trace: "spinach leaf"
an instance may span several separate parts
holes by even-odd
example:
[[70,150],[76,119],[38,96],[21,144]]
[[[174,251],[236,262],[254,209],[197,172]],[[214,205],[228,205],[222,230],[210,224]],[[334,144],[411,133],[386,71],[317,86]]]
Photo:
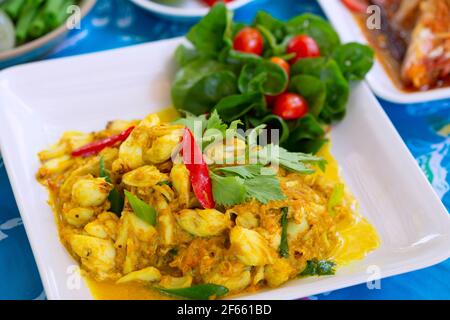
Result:
[[281,210],[281,215],[280,222],[282,229],[281,238],[279,248],[279,253],[281,257],[286,258],[289,256],[289,251],[287,235],[287,228],[288,220],[287,222],[288,207],[283,207]]
[[324,137],[325,135],[325,131],[313,115],[307,114],[306,116],[298,120],[296,126],[291,132],[287,141],[283,145],[286,149],[297,152],[309,153],[316,154],[320,149],[327,141]]
[[219,3],[212,7],[208,14],[204,17],[195,25],[191,29],[186,36],[188,40],[190,40],[194,46],[201,54],[206,56],[215,57],[226,47],[231,46],[232,20],[232,14],[230,10],[229,12],[223,3]]
[[148,204],[140,199],[129,191],[125,190],[125,195],[132,208],[134,213],[141,219],[151,225],[154,226],[156,225],[156,210]]
[[328,56],[332,54],[334,50],[340,43],[340,39],[338,35],[332,26],[327,21],[320,17],[316,15],[307,13],[293,18],[286,23],[286,26],[288,34],[294,36],[294,35],[305,34],[313,38],[317,43],[320,49],[322,56]]
[[225,122],[230,122],[239,118],[253,109],[257,109],[262,113],[266,108],[264,96],[258,92],[249,92],[244,94],[232,95],[228,96],[222,99],[214,108]]
[[277,42],[281,42],[284,38],[286,33],[286,28],[285,23],[273,17],[269,14],[265,12],[261,11],[259,11],[256,16],[253,22],[254,27],[255,26],[261,26],[265,28],[267,30],[271,32]]
[[317,276],[334,275],[335,273],[335,268],[336,264],[332,261],[328,260],[323,260],[313,259],[307,261],[307,265],[305,269],[300,273],[300,276]]
[[240,74],[238,81],[238,86],[241,92],[257,91],[259,89],[263,93],[269,95],[277,95],[283,92],[286,88],[288,84],[288,76],[281,66],[269,61],[263,60],[262,61],[249,63],[244,66]]
[[179,70],[172,85],[171,95],[174,106],[178,109],[184,110],[196,115],[202,114],[207,112],[218,102],[224,97],[237,93],[236,81],[236,77],[225,65],[213,60],[197,59]]
[[324,83],[318,78],[313,76],[307,75],[297,75],[291,79],[289,87],[289,92],[294,92],[299,94],[307,100],[309,108],[309,112],[316,117],[318,117],[325,103],[326,99],[326,87]]
[[155,288],[159,291],[163,293],[178,297],[196,300],[207,300],[212,297],[218,298],[228,293],[230,291],[226,287],[214,284],[200,284],[196,285],[186,288],[170,289],[160,288]]
[[337,47],[333,54],[333,57],[339,66],[344,76],[348,81],[363,80],[365,76],[369,71],[372,67],[374,63],[374,53],[373,49],[365,45],[357,43],[348,43]]
[[349,85],[336,62],[330,58],[319,57],[317,58],[307,58],[298,60],[291,68],[291,76],[300,75],[310,75],[318,78],[326,85],[326,102],[319,115],[319,119],[327,123],[330,123],[334,120],[338,120],[343,118],[345,114],[347,101],[349,96]]
[[189,48],[182,44],[177,47],[177,48],[175,52],[175,59],[178,65],[182,67],[198,58],[199,56],[198,52],[193,48]]
[[281,144],[287,141],[288,137],[289,137],[290,131],[289,127],[285,120],[278,116],[273,114],[270,114],[262,118],[259,118],[249,117],[249,121],[252,127],[257,127],[263,124],[267,124],[269,127],[269,129],[278,129],[280,133],[279,136],[279,144]]

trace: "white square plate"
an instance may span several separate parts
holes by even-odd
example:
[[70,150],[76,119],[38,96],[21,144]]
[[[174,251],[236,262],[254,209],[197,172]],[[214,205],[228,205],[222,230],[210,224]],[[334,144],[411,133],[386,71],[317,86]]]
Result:
[[[34,179],[39,163],[36,154],[57,140],[64,131],[74,129],[87,131],[101,129],[111,119],[135,119],[170,105],[170,86],[174,71],[173,52],[182,39],[174,39],[104,52],[19,66],[0,73],[0,142],[7,170],[48,298],[53,299],[91,299],[90,293],[84,284],[80,290],[70,290],[70,267],[74,262],[59,241],[56,225],[50,208],[47,204],[47,191]],[[363,260],[338,270],[337,275],[330,277],[302,279],[292,281],[277,289],[264,291],[244,297],[255,299],[292,299],[366,282],[369,278],[372,265],[378,266],[383,278],[436,264],[450,256],[450,219],[445,209],[367,86],[362,83],[353,88],[349,103],[347,118],[332,129],[332,152],[342,167],[344,177],[360,204],[362,214],[376,226],[382,241],[381,247]]]
[[[450,97],[450,88],[440,88],[422,92],[408,92],[399,90],[386,72],[380,61],[376,58],[374,66],[371,71],[367,74],[366,79],[374,93],[383,99],[398,103],[416,103],[448,98]],[[350,11],[342,4],[341,0],[317,0],[330,21],[339,34],[343,42],[349,42],[354,41],[362,43],[367,43],[366,38]]]

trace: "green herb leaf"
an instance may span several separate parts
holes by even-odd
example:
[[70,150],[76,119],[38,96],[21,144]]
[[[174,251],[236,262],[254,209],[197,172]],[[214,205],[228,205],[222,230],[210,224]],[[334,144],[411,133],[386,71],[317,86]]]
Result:
[[109,175],[105,168],[105,165],[104,158],[105,157],[101,156],[99,162],[100,169],[99,170],[99,175],[101,178],[105,178],[105,181],[109,182],[107,183],[112,183]]
[[320,157],[315,156],[308,154],[296,152],[290,152],[283,148],[277,145],[270,144],[266,146],[259,151],[257,155],[260,162],[265,165],[270,163],[277,164],[289,171],[306,174],[315,172],[307,164],[315,163],[322,169],[324,169],[327,161]]
[[[116,187],[114,187],[110,192],[108,196],[108,200],[110,201],[110,211],[114,212],[119,218],[121,214],[124,206],[124,199],[123,197]],[[105,166],[104,158],[105,157],[101,156],[99,161],[100,169],[99,168],[100,177],[103,177],[108,183],[112,183],[109,173],[106,171]]]
[[224,121],[229,122],[238,119],[250,111],[254,109],[265,110],[266,106],[263,94],[259,92],[249,92],[244,94],[232,95],[228,96],[222,99],[215,107],[215,109]]
[[340,183],[339,183],[334,186],[331,195],[329,199],[327,209],[328,207],[328,211],[331,216],[335,216],[336,212],[334,211],[334,207],[337,205],[341,204],[342,200],[344,196],[344,184]]
[[116,187],[114,187],[111,191],[108,197],[108,199],[110,202],[110,210],[120,217],[121,214],[123,210],[124,204],[124,198],[122,194],[120,193]]
[[210,172],[210,176],[212,180],[212,190],[214,199],[216,204],[224,206],[230,206],[235,205],[241,203],[245,201],[246,193],[246,189],[244,185],[243,181],[240,177],[232,176],[224,177]]
[[300,276],[317,276],[334,275],[335,273],[335,268],[336,264],[332,261],[328,260],[323,260],[314,259],[307,261],[307,265],[305,269],[300,273]]
[[288,211],[288,207],[283,207],[281,210],[281,215],[280,222],[282,229],[281,238],[279,248],[279,252],[281,257],[286,258],[289,256],[289,251],[287,235],[287,226],[288,222],[287,219]]
[[219,171],[224,173],[233,175],[238,176],[244,179],[250,179],[260,175],[261,173],[261,169],[264,168],[260,165],[254,164],[256,165],[248,165],[236,166],[224,167],[216,169],[216,171]]
[[199,284],[201,285],[196,285],[186,288],[173,289],[157,288],[156,289],[161,292],[170,295],[178,297],[196,300],[207,300],[214,296],[214,297],[218,298],[225,295],[230,291],[226,287],[214,284]]
[[[226,205],[226,203],[235,204],[241,203],[250,199],[254,199],[262,203],[266,203],[272,200],[282,200],[286,198],[281,189],[280,184],[275,172],[269,168],[266,168],[261,165],[245,165],[241,166],[234,166],[219,168],[214,171],[219,172],[225,176],[220,176],[213,173],[212,179],[213,185],[213,191],[216,202]],[[219,196],[220,201],[217,201],[216,194]],[[226,197],[224,201],[224,194]]]
[[156,210],[148,204],[137,197],[133,194],[126,190],[125,189],[124,193],[133,210],[136,215],[137,216],[144,221],[154,226],[156,225]]

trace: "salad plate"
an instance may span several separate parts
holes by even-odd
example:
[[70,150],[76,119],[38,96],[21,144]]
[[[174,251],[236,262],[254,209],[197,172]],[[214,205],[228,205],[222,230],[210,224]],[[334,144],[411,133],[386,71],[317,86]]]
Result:
[[[176,69],[173,53],[184,38],[177,38],[137,46],[13,67],[0,73],[0,142],[5,164],[48,299],[92,299],[92,295],[83,280],[78,281],[75,262],[60,243],[54,216],[47,202],[47,193],[36,180],[35,175],[40,165],[36,154],[54,141],[65,131],[72,129],[88,132],[101,129],[106,121],[113,119],[135,119],[171,106],[170,90]],[[249,299],[294,299],[380,279],[426,267],[447,259],[450,255],[450,219],[446,210],[412,156],[366,84],[361,83],[352,87],[346,118],[332,127],[330,138],[332,142],[331,152],[340,165],[343,178],[359,203],[359,212],[375,226],[381,240],[381,247],[362,260],[339,268],[335,276],[293,280],[278,288],[237,297]],[[378,288],[372,284],[370,288]]]
[[[450,97],[450,88],[446,86],[425,91],[419,91],[401,90],[392,79],[386,70],[382,62],[381,57],[377,53],[377,58],[371,71],[367,74],[366,79],[370,87],[376,95],[386,100],[398,103],[417,103],[448,98]],[[318,0],[320,5],[328,18],[333,25],[343,41],[355,41],[364,43],[368,42],[366,37],[359,24],[350,11],[341,0],[330,1],[324,0]]]

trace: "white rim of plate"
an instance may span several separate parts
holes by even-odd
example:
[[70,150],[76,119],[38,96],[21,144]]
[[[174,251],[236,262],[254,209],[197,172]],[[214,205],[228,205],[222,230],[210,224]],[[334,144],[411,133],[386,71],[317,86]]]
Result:
[[[169,16],[172,16],[188,18],[200,17],[206,15],[209,11],[209,7],[201,8],[184,8],[166,5],[154,2],[150,0],[129,0],[139,6],[150,11],[158,13]],[[247,4],[254,0],[235,0],[227,4],[227,7],[232,10],[236,9]]]

